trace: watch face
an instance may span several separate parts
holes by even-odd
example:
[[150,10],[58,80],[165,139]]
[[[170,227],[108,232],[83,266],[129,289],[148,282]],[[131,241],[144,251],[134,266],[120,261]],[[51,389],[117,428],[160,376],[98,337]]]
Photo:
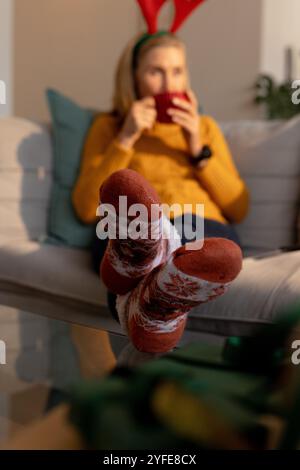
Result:
[[212,155],[212,154],[211,150],[209,146],[205,145],[202,150],[201,155],[202,157],[203,155],[203,159],[209,159]]
[[204,145],[200,153],[197,157],[190,157],[191,164],[195,166],[197,166],[202,162],[207,163],[207,162],[212,156],[212,152],[209,146],[208,145]]

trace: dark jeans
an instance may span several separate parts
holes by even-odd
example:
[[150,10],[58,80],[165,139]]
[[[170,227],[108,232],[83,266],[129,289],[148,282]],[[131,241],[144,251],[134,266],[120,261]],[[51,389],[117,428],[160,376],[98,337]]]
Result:
[[[219,237],[229,239],[235,242],[240,246],[240,242],[237,234],[235,230],[231,225],[227,224],[223,224],[214,220],[208,219],[204,219],[204,234],[205,238]],[[92,244],[92,261],[94,270],[99,274],[99,269],[101,261],[107,247],[108,239],[104,240],[100,240],[96,235]],[[116,309],[116,295],[108,291],[107,296],[107,300],[110,312],[111,312],[113,317],[119,322],[118,315]],[[189,221],[191,224],[193,231],[196,227],[196,216],[193,214]],[[188,241],[192,241],[190,239],[188,240],[183,236],[181,240],[182,246]],[[172,223],[177,225],[178,222],[180,222],[181,217],[171,221]]]

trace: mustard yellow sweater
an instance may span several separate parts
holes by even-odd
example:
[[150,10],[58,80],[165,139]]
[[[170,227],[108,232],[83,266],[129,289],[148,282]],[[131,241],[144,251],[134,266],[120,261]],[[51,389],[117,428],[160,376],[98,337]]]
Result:
[[[213,155],[204,169],[195,169],[189,162],[187,144],[181,127],[176,124],[164,124],[156,123],[152,130],[144,132],[133,148],[129,150],[125,148],[118,142],[117,137],[119,131],[114,117],[109,114],[103,114],[96,118],[89,132],[84,148],[80,173],[73,192],[73,204],[78,217],[85,223],[93,223],[97,222],[96,211],[99,204],[99,189],[104,180],[117,170],[128,168],[136,171],[142,175],[151,183],[158,193],[162,202],[169,205],[178,204],[192,204],[192,212],[197,213],[196,204],[204,204],[204,217],[225,223],[230,222],[240,222],[245,216],[248,209],[248,191],[233,162],[227,145],[221,131],[215,121],[210,116],[200,116],[199,121],[199,130],[202,144],[211,146]],[[175,211],[174,216],[180,214]]]

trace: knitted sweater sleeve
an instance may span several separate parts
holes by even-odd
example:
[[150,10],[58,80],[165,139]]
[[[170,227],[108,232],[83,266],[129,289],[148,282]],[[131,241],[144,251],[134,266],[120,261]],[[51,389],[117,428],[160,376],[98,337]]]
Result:
[[208,139],[213,155],[207,164],[203,169],[196,170],[196,174],[202,186],[206,189],[210,196],[218,206],[228,221],[236,223],[242,221],[248,212],[249,202],[249,194],[246,185],[240,176],[233,162],[230,151],[223,135],[216,122],[210,117],[205,117],[208,128]]
[[111,118],[104,115],[96,118],[91,128],[84,146],[80,172],[72,193],[72,200],[75,211],[80,220],[84,223],[95,223],[97,220],[96,211],[99,204],[99,190],[103,182],[114,172],[128,167],[134,152],[132,149],[127,149],[120,144],[117,139],[115,126]]

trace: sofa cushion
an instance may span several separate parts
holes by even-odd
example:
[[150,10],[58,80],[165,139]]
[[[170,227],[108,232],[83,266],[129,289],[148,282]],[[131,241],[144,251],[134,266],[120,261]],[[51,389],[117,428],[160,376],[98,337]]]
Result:
[[242,224],[237,226],[237,230],[244,246],[247,251],[265,250],[293,244],[296,237],[296,221],[299,202],[300,180],[300,116],[285,122],[267,122],[263,121],[227,123],[222,126],[241,176],[245,179],[251,194],[251,203],[249,215]]
[[53,123],[54,146],[53,171],[54,178],[50,205],[49,228],[50,241],[78,248],[86,248],[90,246],[94,234],[94,230],[93,226],[83,224],[77,217],[73,207],[71,196],[72,190],[77,178],[80,166],[81,154],[87,132],[90,127],[94,114],[93,112],[82,108],[72,101],[54,90],[48,90],[47,95]]
[[49,194],[51,185],[52,151],[51,141],[48,129],[30,121],[18,118],[1,118],[0,123],[0,245],[8,240],[24,239],[26,237],[37,240],[46,235],[47,231],[47,217]]
[[[107,310],[106,289],[92,270],[89,254],[82,250],[46,245],[40,245],[34,242],[25,241],[16,245],[10,244],[0,247],[0,303],[65,321],[108,330],[114,333],[120,333],[120,327]],[[204,332],[221,335],[240,335],[249,334],[256,326],[271,322],[276,314],[287,306],[300,300],[300,251],[262,259],[248,258],[244,260],[243,270],[228,292],[222,297],[193,309],[189,317],[187,332],[199,333]]]
[[229,290],[225,295],[195,309],[190,313],[189,328],[193,331],[200,331],[224,336],[231,335],[250,335],[258,325],[271,323],[276,316],[292,305],[299,303],[300,299],[300,250],[286,253],[270,254],[263,257],[251,257],[244,259],[242,271]]

